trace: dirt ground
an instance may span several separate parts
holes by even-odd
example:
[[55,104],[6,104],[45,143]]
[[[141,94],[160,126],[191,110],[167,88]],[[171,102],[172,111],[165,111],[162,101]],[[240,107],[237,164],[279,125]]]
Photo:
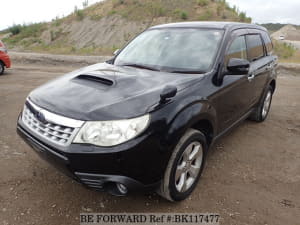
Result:
[[281,74],[278,79],[278,88],[274,97],[269,117],[264,123],[257,123],[246,121],[217,143],[209,154],[205,170],[200,182],[190,198],[180,203],[171,203],[164,200],[155,194],[146,195],[136,194],[125,197],[116,197],[90,190],[64,176],[38,157],[16,134],[16,121],[26,97],[32,89],[43,83],[75,68],[54,66],[35,67],[31,66],[14,65],[13,69],[8,70],[6,74],[0,77],[0,225],[21,224],[53,225],[58,224],[79,224],[79,212],[193,212],[202,213],[209,212],[221,214],[221,225],[294,225],[299,224],[300,218],[300,84],[300,77],[287,74]]

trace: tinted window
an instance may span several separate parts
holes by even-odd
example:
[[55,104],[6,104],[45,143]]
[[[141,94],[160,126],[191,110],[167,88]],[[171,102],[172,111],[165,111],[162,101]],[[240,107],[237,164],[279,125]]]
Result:
[[225,63],[227,64],[229,60],[229,59],[234,58],[238,58],[247,59],[247,50],[246,45],[245,36],[239,36],[241,37],[237,37],[231,44],[228,50],[227,51],[225,58]]
[[273,50],[273,45],[271,40],[269,36],[266,32],[263,32],[262,35],[266,48],[268,56],[269,55],[271,55]]
[[264,56],[264,51],[262,41],[260,35],[247,35],[247,41],[248,51],[248,55],[249,61],[253,61],[258,59]]

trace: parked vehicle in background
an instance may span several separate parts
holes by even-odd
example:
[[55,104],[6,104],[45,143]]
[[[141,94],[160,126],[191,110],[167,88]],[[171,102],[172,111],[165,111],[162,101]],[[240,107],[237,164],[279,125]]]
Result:
[[0,39],[0,75],[4,74],[5,68],[10,68],[11,66],[11,62],[10,58],[7,53],[7,50],[3,42]]
[[266,28],[252,24],[217,22],[189,22],[163,25],[150,28],[141,34],[115,55],[111,60],[81,69],[43,85],[30,93],[18,120],[17,130],[20,136],[42,157],[82,184],[98,190],[104,190],[116,195],[124,195],[137,189],[154,189],[162,196],[171,201],[179,201],[188,197],[195,188],[203,170],[207,152],[214,142],[242,121],[248,118],[261,123],[267,118],[276,84],[277,67],[277,57],[272,54],[272,43]]
[[280,37],[279,35],[279,40],[284,40],[285,38],[284,34],[283,36],[282,34]]

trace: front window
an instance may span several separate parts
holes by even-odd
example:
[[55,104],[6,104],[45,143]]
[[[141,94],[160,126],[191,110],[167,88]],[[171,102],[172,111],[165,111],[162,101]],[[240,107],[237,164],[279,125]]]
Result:
[[240,36],[235,39],[234,39],[229,48],[226,54],[225,59],[226,66],[231,58],[236,58],[247,59],[247,50],[245,36]]
[[141,34],[125,47],[116,58],[114,64],[120,66],[137,66],[155,70],[161,70],[171,72],[196,72],[201,73],[209,71],[215,59],[223,34],[223,30],[202,29],[192,28],[172,28],[168,29],[154,29],[146,31]]

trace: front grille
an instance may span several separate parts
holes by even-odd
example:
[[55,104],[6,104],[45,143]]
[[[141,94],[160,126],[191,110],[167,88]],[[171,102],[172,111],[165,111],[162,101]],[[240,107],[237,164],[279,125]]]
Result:
[[71,127],[66,126],[55,123],[49,121],[45,121],[41,122],[37,117],[37,113],[34,112],[34,108],[30,107],[29,107],[25,104],[22,115],[22,120],[27,127],[40,136],[56,144],[60,145],[65,146],[69,145],[76,134],[78,130],[77,128]]

